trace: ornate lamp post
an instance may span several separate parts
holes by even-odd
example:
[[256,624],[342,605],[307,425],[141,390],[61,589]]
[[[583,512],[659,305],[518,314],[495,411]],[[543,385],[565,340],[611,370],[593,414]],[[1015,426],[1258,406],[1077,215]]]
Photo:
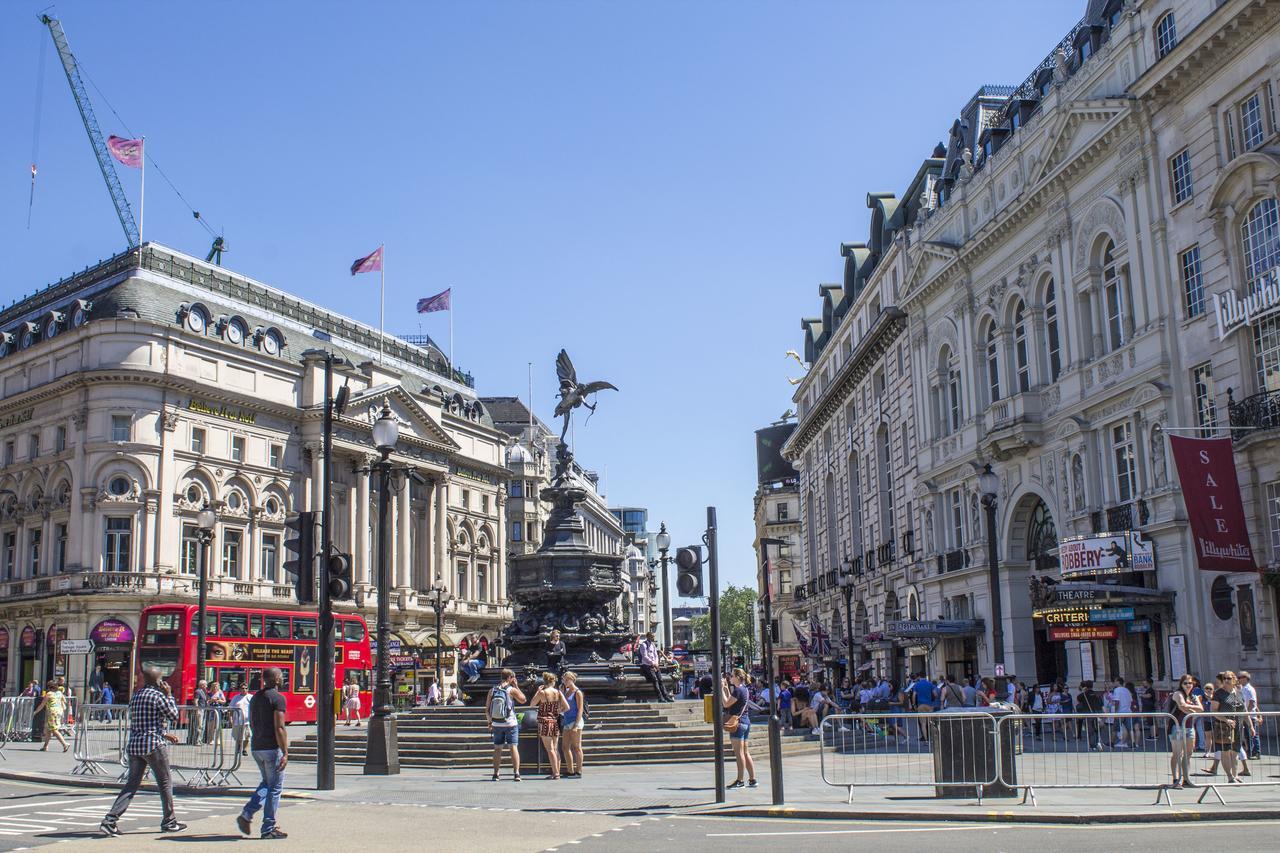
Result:
[[379,477],[376,583],[377,591],[376,630],[378,649],[372,716],[369,721],[367,750],[364,771],[365,775],[391,775],[399,773],[397,721],[392,708],[391,685],[388,661],[390,644],[389,603],[391,580],[388,553],[391,538],[390,525],[389,497],[392,468],[390,457],[398,440],[398,422],[385,402],[382,413],[372,426],[373,442],[381,457],[374,465]]
[[211,545],[218,516],[207,500],[197,514],[197,524],[199,539],[201,546],[201,555],[198,576],[197,657],[196,676],[197,682],[205,677],[206,663],[207,603],[208,570],[211,559]]
[[668,554],[671,542],[671,538],[665,526],[665,522],[661,522],[659,533],[655,537],[660,556],[657,560],[650,563],[650,567],[661,566],[661,590],[663,606],[663,638],[665,647],[670,649],[673,644],[673,638],[667,568],[670,561]]
[[846,624],[845,625],[845,634],[847,645],[845,674],[852,687],[854,680],[852,599],[856,580],[856,576],[852,569],[851,561],[846,560],[847,568],[840,572],[838,583],[844,594]]
[[430,589],[430,595],[428,601],[435,613],[436,620],[435,643],[435,660],[436,684],[441,696],[442,702],[444,697],[443,688],[441,654],[442,632],[442,614],[454,597],[447,593],[442,584],[436,583]]
[[988,462],[979,476],[979,486],[981,501],[986,513],[987,543],[991,608],[993,659],[996,669],[995,675],[997,698],[1004,702],[1007,697],[1007,686],[1005,669],[1003,620],[997,548],[997,537],[996,510],[999,479]]

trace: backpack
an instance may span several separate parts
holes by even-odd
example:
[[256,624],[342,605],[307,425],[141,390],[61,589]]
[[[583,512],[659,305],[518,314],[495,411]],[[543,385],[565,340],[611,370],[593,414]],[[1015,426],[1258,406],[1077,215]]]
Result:
[[491,690],[488,704],[490,720],[496,723],[507,723],[512,713],[512,708],[510,696],[506,688],[499,686]]

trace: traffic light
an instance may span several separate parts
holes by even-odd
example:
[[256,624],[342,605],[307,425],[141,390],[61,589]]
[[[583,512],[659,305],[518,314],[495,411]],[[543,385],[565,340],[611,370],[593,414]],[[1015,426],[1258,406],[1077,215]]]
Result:
[[342,601],[351,600],[353,596],[353,584],[352,561],[350,554],[335,552],[329,556],[328,565],[328,579],[329,595],[332,600]]
[[285,526],[287,530],[284,546],[289,556],[283,563],[284,572],[293,577],[297,599],[300,604],[309,604],[315,601],[315,580],[314,573],[316,550],[315,540],[317,513],[307,511],[295,514],[286,519]]
[[680,547],[676,553],[677,577],[676,585],[678,593],[683,597],[690,598],[697,598],[704,597],[702,566],[700,548],[694,547]]

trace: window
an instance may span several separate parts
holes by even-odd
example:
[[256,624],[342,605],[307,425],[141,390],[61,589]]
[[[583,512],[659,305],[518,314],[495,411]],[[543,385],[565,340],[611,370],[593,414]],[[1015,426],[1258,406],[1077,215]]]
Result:
[[1268,520],[1272,562],[1280,562],[1280,480],[1266,484],[1265,491],[1265,510]]
[[15,442],[12,440],[8,440],[5,445],[4,463],[7,466],[13,465],[15,460]]
[[112,495],[118,497],[123,497],[129,493],[131,489],[131,484],[128,478],[123,476],[115,476],[108,483],[108,492]]
[[459,562],[456,569],[457,575],[457,584],[455,590],[455,595],[459,598],[465,600],[470,599],[471,597],[468,581],[468,572],[466,562]]
[[1160,18],[1155,25],[1155,46],[1157,59],[1162,58],[1168,54],[1177,44],[1177,38],[1174,14],[1170,12]]
[[268,615],[264,617],[264,638],[275,639],[288,639],[290,635],[290,621],[288,617]]
[[994,322],[990,322],[987,327],[986,338],[986,357],[990,402],[994,403],[1001,398],[999,375],[998,343]]
[[947,499],[950,523],[948,531],[948,546],[953,549],[961,547],[964,540],[964,529],[963,524],[964,514],[961,493],[959,489],[949,491]]
[[481,509],[482,513],[487,515],[489,512],[489,495],[485,494],[481,494]]
[[15,576],[16,564],[16,552],[17,534],[13,530],[4,534],[4,570],[6,579],[13,579]]
[[220,613],[218,619],[217,634],[225,637],[242,638],[248,638],[248,615],[243,613]]
[[828,473],[825,479],[824,501],[825,509],[825,530],[827,549],[827,564],[823,567],[823,571],[829,571],[836,568],[839,564],[839,556],[837,550],[837,516],[833,474]]
[[53,570],[56,572],[63,572],[66,568],[66,557],[68,542],[68,525],[65,523],[57,523],[54,528],[54,542],[55,548]]
[[[1280,212],[1275,198],[1266,198],[1253,205],[1241,226],[1246,278],[1246,289],[1251,293],[1256,292],[1269,283],[1276,267],[1280,266]],[[1258,322],[1254,327],[1255,360],[1260,388],[1271,391],[1280,391],[1280,318],[1272,317]]]
[[519,521],[513,521],[511,524],[511,542],[519,542],[523,541],[523,523]]
[[1214,399],[1214,384],[1212,366],[1208,361],[1191,369],[1197,426],[1201,427],[1201,437],[1207,438],[1212,436],[1212,427],[1216,426],[1216,407]]
[[892,542],[895,526],[895,510],[893,498],[891,441],[887,425],[882,425],[879,429],[877,437],[879,464],[879,481],[878,486],[880,509],[880,544]]
[[1136,476],[1135,449],[1131,422],[1126,421],[1111,428],[1116,494],[1117,503],[1127,503],[1134,499],[1137,487]]
[[201,544],[198,527],[194,524],[184,524],[182,528],[182,536],[180,545],[179,568],[179,573],[193,576],[198,574]]
[[104,519],[105,531],[105,537],[103,557],[103,572],[125,572],[130,570],[130,559],[132,520],[127,517],[108,517]]
[[231,440],[231,459],[236,462],[243,462],[245,451],[245,439],[241,436],[233,436]]
[[38,528],[34,528],[29,531],[28,538],[29,550],[29,577],[37,577],[41,572],[41,560],[42,530]]
[[461,505],[463,509],[469,509],[469,504],[470,492],[466,488],[461,491]]
[[40,438],[39,433],[32,433],[29,437],[29,460],[33,461],[39,458],[40,454]]
[[262,537],[260,575],[261,580],[272,582],[278,582],[278,568],[279,536],[275,534],[264,534]]
[[269,446],[269,454],[268,463],[271,468],[278,469],[282,468],[283,452],[283,446],[272,442]]
[[1184,294],[1184,302],[1187,318],[1193,318],[1204,313],[1204,295],[1199,246],[1196,245],[1179,254]]
[[1105,307],[1106,337],[1108,351],[1113,351],[1124,345],[1124,321],[1125,303],[1123,285],[1114,253],[1115,243],[1108,239],[1103,252],[1103,276]]
[[57,426],[55,434],[55,453],[62,453],[66,448],[66,438],[67,432],[65,426]]
[[789,504],[785,501],[777,504],[776,520],[780,522],[789,520]]
[[509,497],[514,498],[523,498],[523,480],[513,480],[509,483],[508,490]]
[[131,417],[128,415],[113,415],[111,418],[111,440],[114,442],[126,442],[130,440],[131,436]]
[[353,643],[357,643],[363,641],[365,637],[365,632],[364,627],[361,622],[353,619],[351,620],[343,620],[342,625],[342,637],[344,642]]
[[1260,95],[1254,94],[1244,101],[1240,107],[1240,119],[1241,139],[1244,150],[1251,150],[1261,145],[1266,136]]
[[1025,316],[1025,305],[1020,299],[1015,308],[1014,327],[1015,358],[1019,390],[1024,393],[1028,391],[1030,386],[1028,346]]
[[482,601],[489,601],[489,591],[487,587],[487,566],[480,564],[476,568],[477,600]]
[[241,551],[243,536],[242,531],[233,529],[224,529],[222,540],[222,575],[234,579],[240,579]]
[[317,623],[316,619],[300,618],[294,617],[292,621],[292,638],[296,640],[316,640],[318,636]]
[[778,589],[779,594],[784,595],[793,593],[793,573],[791,569],[779,569],[778,574],[778,580],[779,584]]
[[1191,198],[1193,193],[1193,185],[1190,161],[1189,149],[1184,149],[1169,160],[1171,185],[1174,205],[1179,204]]
[[861,478],[858,454],[855,452],[849,456],[848,468],[851,532],[850,542],[853,555],[861,554],[863,550]]
[[1045,300],[1046,339],[1050,382],[1056,382],[1060,376],[1062,367],[1058,310],[1056,304],[1056,297],[1055,282],[1051,279],[1047,286]]
[[201,428],[192,427],[191,431],[190,450],[194,453],[201,454],[205,453],[206,441],[206,431]]

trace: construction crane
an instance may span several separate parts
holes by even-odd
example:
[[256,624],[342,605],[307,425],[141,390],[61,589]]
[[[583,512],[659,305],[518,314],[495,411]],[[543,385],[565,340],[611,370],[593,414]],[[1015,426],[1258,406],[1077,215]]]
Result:
[[134,216],[117,174],[99,126],[90,100],[75,59],[69,47],[65,33],[59,21],[47,15],[41,15],[39,21],[48,27],[59,55],[83,122],[130,248],[139,246],[139,232]]

